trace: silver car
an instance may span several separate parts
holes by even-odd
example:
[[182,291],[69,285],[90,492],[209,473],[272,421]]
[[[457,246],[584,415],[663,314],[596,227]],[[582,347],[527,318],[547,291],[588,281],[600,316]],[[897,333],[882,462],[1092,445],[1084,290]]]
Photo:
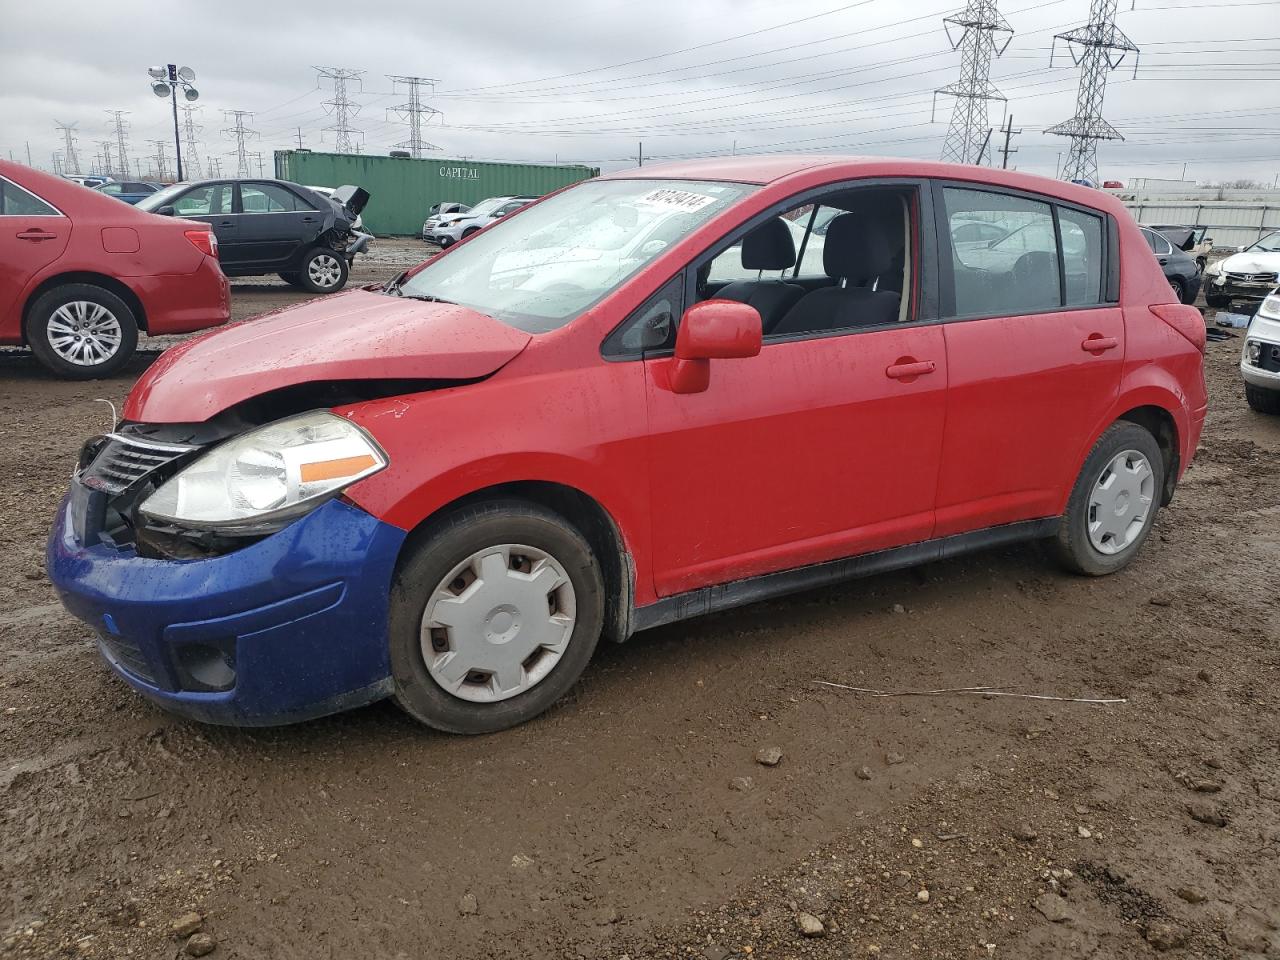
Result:
[[435,243],[442,247],[446,247],[477,232],[497,220],[533,201],[537,197],[523,196],[519,197],[498,197],[485,199],[465,212],[450,214],[440,214],[427,220],[424,224],[422,236],[425,241]]

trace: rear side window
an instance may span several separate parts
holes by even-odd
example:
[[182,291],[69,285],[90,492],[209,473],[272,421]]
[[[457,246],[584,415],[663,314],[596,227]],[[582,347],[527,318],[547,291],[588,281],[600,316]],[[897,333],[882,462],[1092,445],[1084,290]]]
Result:
[[1172,253],[1172,245],[1164,236],[1148,229],[1142,229],[1142,232],[1150,248],[1156,255],[1165,256]]
[[8,180],[0,179],[0,215],[9,216],[59,216],[58,211],[49,204]]
[[[977,190],[946,188],[943,195],[952,248],[956,314],[960,316],[1015,315],[1061,306],[1056,238],[1051,205],[1026,198]],[[955,240],[955,233],[971,237],[974,222],[998,230],[1001,236],[992,240]]]

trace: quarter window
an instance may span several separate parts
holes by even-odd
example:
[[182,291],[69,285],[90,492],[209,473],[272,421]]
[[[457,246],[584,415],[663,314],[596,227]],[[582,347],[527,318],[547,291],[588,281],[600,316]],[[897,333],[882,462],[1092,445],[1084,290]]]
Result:
[[0,179],[0,215],[11,216],[59,216],[58,211],[46,202],[10,181]]
[[[1057,240],[1052,205],[1022,197],[970,189],[946,188],[943,193],[952,251],[956,316],[981,316],[1018,315],[1062,306]],[[990,241],[979,238],[982,231],[990,234],[993,227],[1001,236]],[[972,225],[981,223],[985,231]]]
[[1065,303],[1069,306],[1083,306],[1101,303],[1104,299],[1102,291],[1103,239],[1102,221],[1100,217],[1072,209],[1060,207],[1058,211],[1065,285]]

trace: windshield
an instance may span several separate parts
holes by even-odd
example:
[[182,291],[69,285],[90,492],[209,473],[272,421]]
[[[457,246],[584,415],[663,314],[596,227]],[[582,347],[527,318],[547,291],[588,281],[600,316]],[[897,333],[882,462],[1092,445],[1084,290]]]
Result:
[[558,329],[642,269],[661,252],[757,188],[743,184],[694,181],[598,180],[585,182],[485,229],[459,248],[435,260],[399,287],[399,294],[460,303],[532,334]]
[[146,197],[135,205],[135,209],[152,212],[163,206],[170,204],[177,195],[187,188],[188,184],[184,183],[177,183],[164,188]]
[[485,214],[497,209],[497,208],[507,201],[503,198],[491,198],[480,202],[473,207],[468,211],[459,209],[457,213],[467,212],[474,214]]
[[1251,251],[1268,252],[1280,252],[1280,232],[1276,232],[1264,237],[1246,249]]

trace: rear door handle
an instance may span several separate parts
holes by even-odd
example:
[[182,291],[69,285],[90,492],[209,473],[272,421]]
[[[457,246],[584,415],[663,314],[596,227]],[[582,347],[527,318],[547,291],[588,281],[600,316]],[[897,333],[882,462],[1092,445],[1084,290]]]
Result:
[[1087,352],[1097,353],[1116,348],[1119,344],[1118,338],[1112,337],[1106,337],[1098,335],[1087,337],[1081,344],[1081,349]]
[[23,240],[35,242],[40,242],[46,240],[52,240],[57,238],[56,234],[37,228],[23,231],[16,234],[16,238]]
[[909,379],[933,373],[937,369],[934,361],[908,361],[896,363],[887,367],[885,373],[887,377],[898,380]]

